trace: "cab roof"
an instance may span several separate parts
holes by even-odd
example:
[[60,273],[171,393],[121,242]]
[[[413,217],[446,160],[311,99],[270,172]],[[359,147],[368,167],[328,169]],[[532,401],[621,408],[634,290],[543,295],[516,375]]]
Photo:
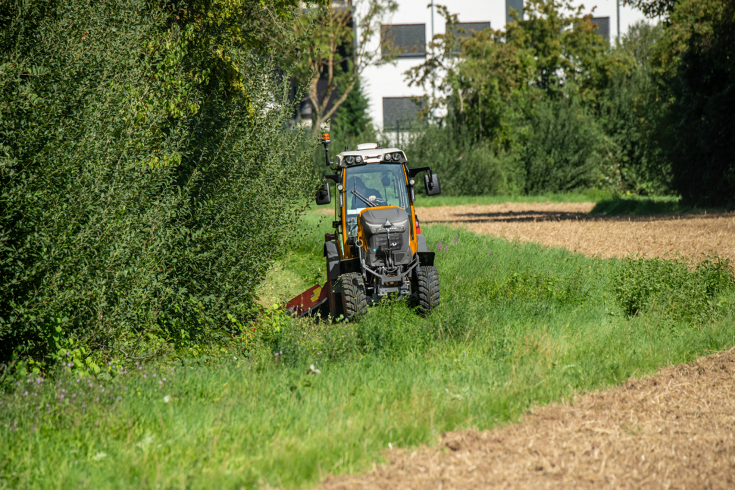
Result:
[[[345,157],[350,156],[362,156],[364,163],[379,163],[384,160],[383,155],[387,153],[394,153],[398,152],[402,155],[402,159],[401,163],[405,163],[407,160],[404,152],[396,147],[386,148],[378,148],[376,144],[376,148],[373,148],[354,150],[345,151],[337,155],[337,165],[342,166]],[[392,161],[387,163],[393,163]]]

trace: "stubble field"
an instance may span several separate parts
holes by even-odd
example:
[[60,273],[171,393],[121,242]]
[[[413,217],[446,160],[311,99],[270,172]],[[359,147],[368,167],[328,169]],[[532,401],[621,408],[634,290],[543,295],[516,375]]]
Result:
[[731,212],[687,214],[683,213],[640,216],[610,216],[592,213],[596,203],[507,203],[492,205],[472,205],[420,208],[417,212],[422,223],[440,223],[461,226],[478,233],[566,248],[590,256],[623,258],[629,254],[645,254],[650,257],[675,256],[679,254],[696,260],[711,250],[735,262],[735,213]]

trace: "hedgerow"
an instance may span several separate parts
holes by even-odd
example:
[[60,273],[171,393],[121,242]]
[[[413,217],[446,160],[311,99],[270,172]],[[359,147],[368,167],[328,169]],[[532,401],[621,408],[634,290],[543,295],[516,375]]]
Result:
[[91,367],[110,355],[145,356],[150,344],[208,342],[233,335],[236,327],[227,315],[243,320],[252,311],[255,286],[261,281],[269,264],[279,253],[312,188],[307,149],[300,131],[286,128],[292,109],[288,102],[288,87],[263,53],[217,39],[224,50],[210,50],[211,39],[224,33],[202,32],[184,5],[163,7],[143,0],[110,0],[98,2],[33,2],[5,10],[1,20],[6,34],[0,42],[0,332],[0,361],[16,356],[44,360],[71,349],[81,353]]

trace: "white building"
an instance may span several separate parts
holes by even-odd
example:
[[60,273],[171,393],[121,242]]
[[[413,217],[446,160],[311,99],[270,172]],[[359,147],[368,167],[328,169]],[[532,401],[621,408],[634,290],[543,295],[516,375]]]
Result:
[[[363,89],[370,102],[370,114],[377,128],[394,129],[399,117],[412,109],[411,97],[426,95],[423,88],[409,87],[404,74],[407,70],[422,63],[426,58],[427,45],[433,34],[445,33],[445,21],[434,8],[426,6],[432,0],[397,0],[399,6],[386,29],[395,44],[404,47],[406,51],[393,63],[366,69],[362,78]],[[447,6],[449,12],[458,14],[459,21],[467,31],[486,27],[501,28],[505,26],[510,8],[522,10],[523,0],[445,0],[437,3]],[[622,0],[592,0],[593,4],[573,0],[574,5],[584,5],[586,13],[596,6],[593,14],[599,24],[599,33],[613,41],[617,35],[616,1],[620,3],[620,30],[623,35],[630,25],[644,18],[640,12],[622,5]]]

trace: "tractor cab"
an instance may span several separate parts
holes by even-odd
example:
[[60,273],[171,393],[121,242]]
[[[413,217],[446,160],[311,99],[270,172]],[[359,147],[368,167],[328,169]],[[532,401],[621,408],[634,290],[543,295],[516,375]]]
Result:
[[[342,315],[348,318],[359,317],[365,314],[367,306],[392,293],[407,297],[423,312],[427,312],[439,305],[439,287],[437,270],[434,266],[434,253],[428,251],[414,208],[416,177],[422,172],[426,195],[431,196],[440,194],[439,176],[431,172],[430,167],[409,168],[406,154],[398,148],[382,148],[375,143],[359,144],[356,150],[347,150],[337,155],[334,162],[329,161],[329,136],[325,134],[322,140],[325,149],[326,165],[334,172],[323,176],[336,183],[334,233],[325,235],[324,255],[327,263],[327,281],[310,309],[303,305],[294,312],[313,311],[319,302],[323,310],[335,317]],[[316,201],[321,206],[332,202],[330,184],[326,182],[317,190]]]

